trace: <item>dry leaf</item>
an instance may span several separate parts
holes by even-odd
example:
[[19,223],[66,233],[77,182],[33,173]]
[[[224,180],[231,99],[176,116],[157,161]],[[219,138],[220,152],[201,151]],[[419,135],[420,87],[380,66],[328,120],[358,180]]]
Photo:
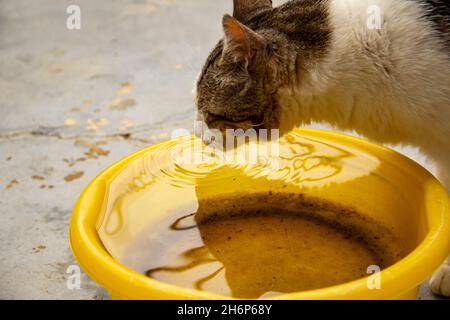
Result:
[[68,182],[81,178],[83,176],[84,172],[80,171],[79,172],[75,172],[64,177],[64,179],[67,183]]
[[34,247],[31,249],[35,252],[33,253],[37,253],[42,252],[40,251],[46,249],[46,246],[42,245],[38,245],[40,246]]
[[6,189],[10,189],[11,188],[15,185],[19,184],[19,182],[15,179],[11,180],[10,182],[6,187]]
[[99,155],[100,156],[108,156],[110,152],[111,151],[105,150],[99,147],[94,146],[90,148],[88,152],[84,152],[87,157],[97,159]]
[[136,105],[136,101],[134,99],[130,98],[122,100],[120,99],[115,99],[109,106],[110,109],[114,110],[118,110],[123,111],[131,107],[133,107]]
[[86,141],[86,140],[81,139],[77,139],[74,144],[75,147],[88,148],[94,147],[95,146],[99,146],[106,145],[108,141],[102,140],[95,142],[91,143]]
[[106,125],[110,124],[110,120],[105,118],[100,118],[102,119],[88,119],[87,122],[86,130],[91,131],[95,131],[100,127],[106,126]]
[[129,93],[133,90],[133,86],[131,82],[125,82],[123,83],[122,83],[120,88],[117,90],[116,91],[116,95],[121,96],[119,95],[124,95]]
[[77,120],[73,118],[67,118],[66,120],[65,118],[64,124],[67,126],[72,126],[77,124]]

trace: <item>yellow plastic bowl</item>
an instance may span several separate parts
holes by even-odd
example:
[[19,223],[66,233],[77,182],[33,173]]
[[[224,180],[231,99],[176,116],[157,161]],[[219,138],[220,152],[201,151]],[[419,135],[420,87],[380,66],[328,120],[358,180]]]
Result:
[[[321,150],[322,156],[331,150],[345,154],[350,150],[359,154],[357,163],[346,162],[346,157],[337,155],[335,160],[338,165],[348,166],[350,172],[356,172],[358,165],[362,166],[378,164],[367,175],[341,184],[337,183],[329,184],[321,194],[315,186],[299,190],[354,206],[365,212],[377,212],[375,218],[393,227],[410,250],[405,257],[380,273],[382,284],[381,289],[369,289],[365,278],[327,288],[281,295],[274,299],[416,299],[419,285],[429,277],[447,257],[450,251],[450,211],[448,193],[433,176],[423,168],[411,160],[389,149],[368,142],[364,140],[340,134],[316,130],[294,130],[294,135],[330,148]],[[108,185],[114,177],[133,162],[165,146],[168,141],[139,151],[112,165],[93,180],[81,194],[73,210],[69,231],[70,244],[73,254],[81,267],[91,278],[108,290],[112,299],[224,299],[228,297],[207,292],[179,287],[152,279],[127,268],[112,258],[102,243],[96,228],[108,197]],[[270,181],[264,185],[258,182],[254,189],[272,188]],[[238,184],[227,188],[246,188],[250,187]],[[408,212],[407,208],[416,208]]]

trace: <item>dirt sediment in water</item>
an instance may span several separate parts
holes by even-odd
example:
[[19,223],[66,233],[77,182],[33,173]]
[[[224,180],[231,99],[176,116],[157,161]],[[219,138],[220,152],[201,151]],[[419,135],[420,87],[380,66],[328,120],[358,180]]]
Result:
[[[402,247],[391,230],[352,209],[317,199],[308,198],[300,194],[266,192],[268,193],[229,195],[221,197],[201,200],[196,213],[174,219],[166,222],[167,229],[160,231],[159,240],[169,247],[172,241],[173,247],[168,254],[154,248],[148,248],[156,255],[147,258],[150,266],[146,273],[149,277],[178,285],[241,298],[255,298],[331,286],[368,276],[367,268],[373,264],[383,269],[398,261],[402,256]],[[188,245],[194,236],[197,240]]]

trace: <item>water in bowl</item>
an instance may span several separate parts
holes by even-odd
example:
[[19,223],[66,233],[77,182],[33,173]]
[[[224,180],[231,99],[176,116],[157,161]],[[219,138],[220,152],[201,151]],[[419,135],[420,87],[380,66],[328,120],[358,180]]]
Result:
[[[258,163],[243,163],[218,157],[203,147],[191,153],[186,153],[195,138],[185,137],[166,142],[133,159],[108,182],[106,200],[97,228],[100,238],[112,257],[129,268],[156,280],[187,288],[207,291],[231,297],[246,298],[270,297],[279,294],[326,287],[368,276],[368,270],[384,269],[406,255],[412,249],[399,239],[406,239],[408,231],[391,216],[410,216],[414,213],[393,184],[387,183],[384,174],[395,175],[390,167],[382,164],[376,156],[350,144],[335,143],[318,137],[306,137],[294,132],[282,138],[273,148],[280,153],[272,157],[258,158]],[[201,161],[190,161],[200,155]]]
[[[152,242],[145,231],[128,250],[130,258],[134,256],[134,265],[140,265],[141,272],[154,279],[180,286],[240,298],[252,298],[267,297],[280,294],[326,287],[343,283],[367,276],[373,271],[373,266],[384,268],[392,264],[401,257],[401,248],[389,230],[352,210],[323,201],[308,199],[298,194],[278,193],[243,194],[219,198],[213,198],[201,201],[197,212],[180,217],[176,212],[151,226]],[[284,209],[287,200],[296,210]],[[138,261],[134,255],[140,253]]]

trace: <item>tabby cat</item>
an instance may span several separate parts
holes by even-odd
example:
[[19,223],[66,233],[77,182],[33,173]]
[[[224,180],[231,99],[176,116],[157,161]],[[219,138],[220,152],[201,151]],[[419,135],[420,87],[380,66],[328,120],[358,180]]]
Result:
[[[223,17],[224,36],[211,52],[196,84],[196,99],[199,120],[203,121],[208,129],[251,128],[280,129],[280,134],[286,133],[296,126],[313,122],[324,122],[344,130],[353,130],[375,142],[416,146],[437,164],[439,180],[450,189],[450,0],[292,0],[273,8],[271,0],[234,0],[233,16],[227,15]],[[431,288],[436,293],[450,297],[450,260],[431,278]]]

